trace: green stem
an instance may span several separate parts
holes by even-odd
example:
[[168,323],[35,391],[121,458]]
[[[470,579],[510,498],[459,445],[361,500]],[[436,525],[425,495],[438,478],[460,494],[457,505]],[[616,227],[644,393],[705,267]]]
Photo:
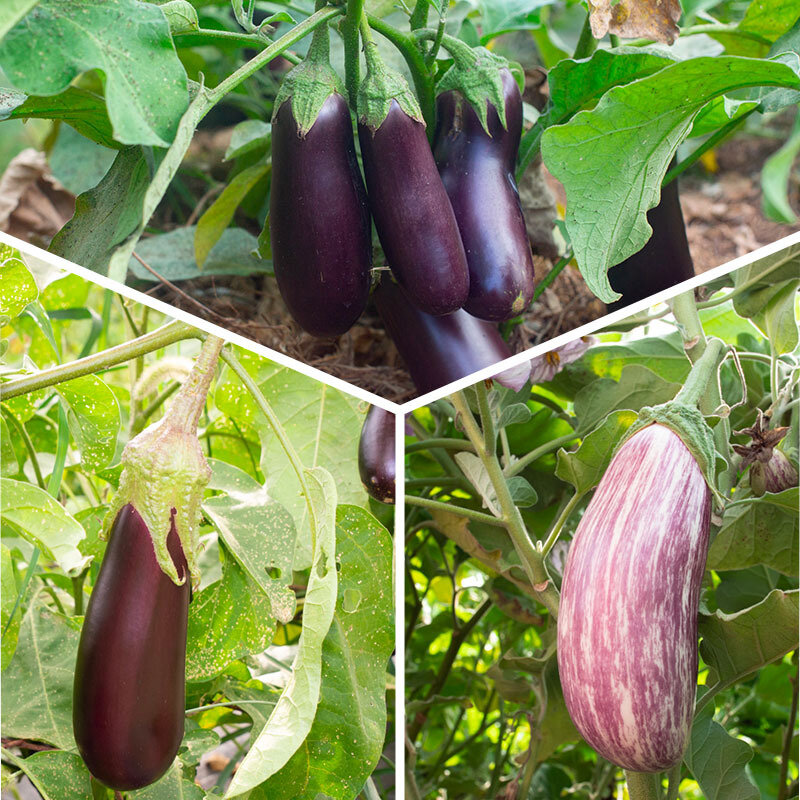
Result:
[[4,638],[12,623],[26,593],[31,580],[34,574],[40,553],[39,547],[34,546],[31,558],[27,568],[25,576],[16,597],[15,603],[4,627],[1,635],[0,640]]
[[423,450],[428,450],[432,448],[441,448],[449,450],[462,451],[473,451],[473,447],[469,441],[461,439],[443,438],[431,438],[409,443],[405,448],[406,454]]
[[697,361],[706,349],[706,336],[699,315],[693,289],[678,295],[669,300],[668,304],[681,329],[682,338],[685,344],[687,355],[693,363]]
[[409,20],[409,25],[411,30],[415,30],[423,28],[427,25],[429,13],[430,0],[417,0],[413,11]]
[[28,452],[34,472],[35,477],[39,488],[46,490],[46,486],[41,472],[35,447],[25,427],[10,410],[3,408],[2,410],[7,420],[15,429],[20,436]]
[[204,342],[200,353],[196,359],[191,371],[175,396],[170,406],[169,413],[170,418],[176,426],[187,432],[196,433],[198,423],[203,410],[210,385],[216,370],[219,357],[224,341],[218,337],[209,335]]
[[529,464],[571,442],[575,441],[578,437],[575,432],[571,432],[548,442],[533,450],[522,457],[505,470],[504,475],[508,478],[518,474],[524,470]]
[[179,341],[200,336],[202,332],[180,321],[173,321],[153,331],[135,339],[67,364],[60,365],[4,383],[0,387],[0,399],[7,400],[20,395],[47,388],[66,381],[89,374],[93,374],[162,348]]
[[541,549],[542,557],[546,557],[558,539],[561,531],[570,515],[585,494],[582,492],[576,492],[570,499],[554,524],[545,541]]
[[678,796],[681,779],[681,761],[668,771],[668,785],[667,800],[677,800]]
[[365,0],[348,0],[345,18],[341,26],[341,32],[344,44],[345,64],[345,81],[351,108],[356,109],[358,89],[360,82],[360,27],[364,9]]
[[675,398],[675,402],[681,403],[685,405],[699,405],[709,393],[709,387],[716,386],[716,373],[720,359],[726,346],[721,340],[714,338],[707,340],[705,349],[701,356],[695,362],[683,386]]
[[87,571],[88,570],[83,570],[79,575],[72,578],[72,588],[74,603],[74,615],[79,616],[83,615],[84,609],[83,586]]
[[785,732],[781,756],[781,761],[779,777],[779,788],[777,800],[784,800],[787,796],[787,777],[789,762],[792,756],[792,742],[794,737],[795,723],[797,718],[798,708],[798,687],[800,684],[797,674],[792,681],[793,685],[793,689],[790,713]]
[[625,773],[630,800],[661,800],[662,795],[660,785],[659,774],[633,772],[625,770]]
[[695,163],[707,152],[712,149],[737,130],[744,122],[758,108],[754,108],[745,112],[740,116],[731,120],[709,137],[686,158],[666,173],[662,181],[662,188],[671,182]]
[[531,735],[532,739],[530,744],[528,758],[525,764],[522,780],[519,785],[517,797],[522,799],[528,797],[532,780],[536,770],[538,762],[537,757],[538,745],[538,741],[534,742],[532,738],[539,733],[533,731],[533,726],[531,726]]
[[433,76],[430,68],[426,63],[424,56],[417,45],[415,38],[408,36],[374,15],[368,13],[367,20],[370,27],[391,42],[402,55],[408,67],[427,128],[430,138],[435,131],[435,94]]
[[587,58],[595,51],[598,43],[592,34],[591,25],[591,15],[587,13],[575,50],[573,54],[573,59],[577,60]]
[[453,504],[412,495],[407,495],[405,499],[406,505],[417,506],[434,511],[438,511],[454,515],[465,517],[473,521],[500,527],[505,527],[503,520],[488,514],[478,511]]
[[380,795],[371,777],[366,780],[366,782],[363,789],[363,793],[365,800],[381,800]]
[[571,250],[557,261],[545,277],[536,287],[530,304],[535,302],[554,281],[572,259],[573,255]]

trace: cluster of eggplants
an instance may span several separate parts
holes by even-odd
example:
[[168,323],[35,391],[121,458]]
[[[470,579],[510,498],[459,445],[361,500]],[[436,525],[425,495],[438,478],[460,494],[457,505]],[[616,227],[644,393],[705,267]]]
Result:
[[652,424],[633,434],[615,454],[579,524],[566,561],[558,620],[558,666],[567,709],[583,738],[609,761],[631,771],[653,773],[668,769],[682,759],[691,727],[697,679],[697,616],[708,543],[710,516],[710,491],[698,463],[676,432],[660,424]]
[[132,504],[125,505],[116,517],[98,576],[91,595],[81,635],[75,671],[73,703],[73,729],[79,751],[92,775],[108,787],[120,791],[134,790],[153,783],[167,771],[176,755],[184,733],[185,683],[185,658],[188,612],[191,591],[187,565],[173,521],[166,545],[180,576],[186,580],[179,586],[159,567],[148,527]]
[[309,333],[322,337],[335,337],[349,330],[365,309],[369,291],[371,260],[371,228],[366,196],[355,152],[349,107],[344,97],[333,92],[325,101],[314,124],[305,135],[300,135],[290,99],[282,103],[272,124],[272,172],[270,196],[270,226],[274,271],[282,297],[293,318]]
[[623,296],[607,306],[609,311],[617,310],[694,277],[694,268],[689,246],[681,207],[677,179],[663,187],[659,204],[647,212],[647,220],[653,231],[651,237],[642,249],[608,271],[608,279],[613,289]]
[[434,156],[457,221],[469,268],[469,297],[463,307],[469,313],[484,320],[504,321],[520,314],[530,303],[534,290],[534,271],[531,251],[514,174],[522,127],[522,98],[516,82],[509,69],[501,69],[506,124],[504,129],[495,107],[489,103],[487,111],[488,133],[483,127],[476,111],[458,91],[445,91],[437,97],[437,124],[434,142]]
[[[494,325],[470,315],[462,309],[446,316],[433,316],[422,311],[410,301],[403,290],[385,275],[373,293],[375,304],[398,351],[407,366],[413,382],[420,393],[428,392],[510,357],[510,350]],[[518,391],[526,382],[530,373],[530,362],[504,370],[493,377],[501,384]]]
[[390,504],[395,502],[396,466],[395,449],[395,418],[392,413],[373,405],[367,412],[359,440],[358,461],[360,478],[369,495],[379,502]]

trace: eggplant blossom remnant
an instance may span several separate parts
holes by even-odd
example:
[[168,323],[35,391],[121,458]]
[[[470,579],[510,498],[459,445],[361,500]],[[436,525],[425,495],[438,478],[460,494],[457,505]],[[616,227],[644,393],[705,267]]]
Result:
[[532,384],[544,383],[554,378],[556,374],[562,370],[565,365],[578,360],[596,340],[593,336],[585,336],[574,340],[554,350],[531,359],[530,380]]

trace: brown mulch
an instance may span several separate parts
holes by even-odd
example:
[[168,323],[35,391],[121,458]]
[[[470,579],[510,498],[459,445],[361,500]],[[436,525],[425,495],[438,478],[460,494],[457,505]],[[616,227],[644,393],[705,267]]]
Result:
[[[184,282],[177,288],[156,284],[148,293],[190,313],[200,315],[224,327],[371,392],[401,403],[414,397],[415,390],[374,308],[370,305],[354,329],[334,341],[316,339],[303,332],[287,314],[273,277],[258,276],[221,279],[205,278]],[[696,271],[700,273],[800,229],[765,220],[761,210],[760,167],[780,143],[771,139],[740,136],[716,149],[717,174],[703,174],[699,168],[681,177],[681,198]],[[590,293],[578,271],[568,266],[547,289],[512,334],[510,344],[515,353],[603,316],[605,306]],[[52,188],[38,165],[17,182],[16,207],[5,219],[13,223],[11,233],[43,247],[71,214],[71,204],[64,201],[61,187]],[[213,154],[224,148],[225,134],[198,132],[199,139],[208,138],[193,145],[198,161],[210,165],[222,161]],[[547,274],[552,261],[537,256],[536,270],[539,281]],[[547,180],[557,200],[563,205],[563,191],[552,179]],[[24,191],[27,178],[31,191]]]

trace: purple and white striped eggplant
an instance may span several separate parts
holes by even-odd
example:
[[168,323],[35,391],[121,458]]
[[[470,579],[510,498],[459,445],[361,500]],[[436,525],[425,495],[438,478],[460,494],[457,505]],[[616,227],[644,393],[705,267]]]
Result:
[[696,461],[676,432],[655,423],[634,434],[615,454],[580,522],[567,558],[558,621],[558,665],[566,704],[575,725],[589,744],[608,760],[630,771],[653,773],[665,770],[681,760],[691,726],[697,675],[697,617],[701,583],[706,558],[710,518],[710,490]]
[[766,461],[755,460],[750,469],[750,481],[751,487],[757,496],[761,496],[766,492],[777,493],[798,485],[798,472],[784,453],[777,448],[771,450],[771,454]]

